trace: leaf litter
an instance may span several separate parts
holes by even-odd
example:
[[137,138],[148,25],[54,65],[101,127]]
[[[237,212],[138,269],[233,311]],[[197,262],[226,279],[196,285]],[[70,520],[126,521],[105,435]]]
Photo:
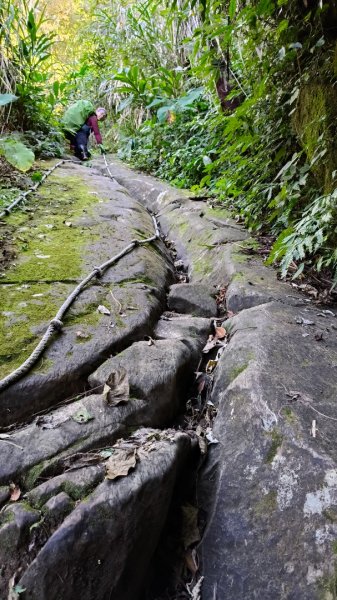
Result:
[[10,496],[10,500],[11,502],[15,502],[18,501],[21,496],[21,491],[20,487],[16,484],[12,482],[9,486]]
[[130,391],[128,375],[126,370],[123,366],[111,372],[106,381],[103,390],[103,398],[109,406],[118,406],[119,404],[127,402],[129,399]]
[[113,450],[113,454],[108,458],[106,465],[106,479],[113,480],[119,477],[127,476],[130,470],[135,468],[137,461],[137,449],[128,449],[118,448]]
[[97,310],[100,314],[109,315],[111,314],[111,312],[108,308],[103,305],[99,305],[97,309]]
[[149,454],[158,448],[158,444],[163,441],[173,441],[177,432],[173,429],[168,429],[163,431],[159,430],[143,428],[136,432],[126,440],[122,438],[115,443],[109,450],[110,454],[105,464],[106,472],[106,479],[113,480],[117,478],[127,476],[131,470],[135,468],[138,462],[144,458],[148,458]]

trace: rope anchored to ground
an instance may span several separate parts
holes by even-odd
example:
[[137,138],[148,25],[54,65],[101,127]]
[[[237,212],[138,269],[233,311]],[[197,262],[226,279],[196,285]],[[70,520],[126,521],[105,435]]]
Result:
[[[132,240],[123,250],[107,261],[96,267],[77,285],[64,302],[53,319],[51,320],[47,329],[39,343],[28,358],[15,370],[0,381],[0,392],[14,383],[30,371],[42,355],[55,333],[61,332],[63,325],[63,318],[67,311],[78,296],[89,283],[93,279],[102,277],[106,270],[124,256],[137,247],[151,243],[158,239],[160,235],[159,228],[155,217],[151,215],[155,231],[154,235],[146,239],[139,240],[137,239]],[[53,169],[60,165],[63,161],[60,162]],[[111,173],[109,172],[110,177],[113,179]]]

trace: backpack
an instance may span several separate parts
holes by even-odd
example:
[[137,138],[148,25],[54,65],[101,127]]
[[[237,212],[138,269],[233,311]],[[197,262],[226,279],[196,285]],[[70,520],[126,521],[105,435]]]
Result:
[[76,134],[78,131],[86,121],[89,116],[95,112],[94,106],[90,101],[86,100],[80,100],[68,108],[63,116],[62,123],[64,131],[74,134]]

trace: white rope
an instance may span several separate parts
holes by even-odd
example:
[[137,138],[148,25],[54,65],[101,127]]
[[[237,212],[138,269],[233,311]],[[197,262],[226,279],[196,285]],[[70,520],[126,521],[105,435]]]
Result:
[[[136,247],[146,244],[151,243],[159,238],[160,234],[158,225],[155,217],[151,214],[155,231],[154,235],[144,240],[133,240],[119,253],[104,263],[99,266],[94,268],[76,287],[65,300],[55,316],[50,322],[48,328],[40,341],[29,357],[15,370],[0,381],[0,392],[14,383],[29,371],[41,356],[54,334],[61,331],[63,326],[62,319],[69,308],[76,298],[91,280],[95,278],[100,278],[109,267]],[[104,155],[107,168],[110,178],[116,181],[112,176]],[[51,171],[64,162],[60,161]]]
[[65,162],[69,162],[64,159],[55,164],[50,170],[45,172],[40,181],[39,181],[31,188],[18,196],[15,201],[5,208],[3,210],[0,214],[0,220],[5,216],[9,215],[13,208],[23,201],[26,197],[37,190],[38,188],[44,181],[54,170]]

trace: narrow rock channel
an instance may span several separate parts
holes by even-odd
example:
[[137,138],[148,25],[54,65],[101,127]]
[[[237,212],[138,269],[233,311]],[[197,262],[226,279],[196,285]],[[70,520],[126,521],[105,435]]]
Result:
[[[160,600],[167,597],[212,600],[336,598],[335,551],[337,536],[337,483],[335,425],[336,416],[337,354],[335,311],[320,309],[288,284],[277,282],[274,271],[265,267],[254,254],[254,242],[224,209],[214,208],[154,179],[133,172],[114,160],[109,162],[115,182],[108,178],[100,160],[90,168],[68,164],[55,171],[34,201],[35,212],[10,217],[23,236],[33,232],[28,253],[21,255],[1,279],[0,292],[7,302],[3,315],[7,321],[1,340],[4,373],[11,371],[21,351],[35,344],[58,305],[79,278],[135,239],[152,236],[151,212],[157,215],[165,240],[137,248],[86,289],[70,310],[63,330],[47,350],[42,362],[27,376],[0,394],[0,412],[2,424],[0,482],[0,530],[1,596],[37,600],[109,600]],[[229,339],[208,378],[207,401],[213,412],[207,457],[200,462],[201,433],[190,428],[191,388],[218,308],[215,297],[225,303],[227,319],[224,323]],[[177,283],[174,262],[168,248],[174,246],[181,273],[187,273],[189,283]],[[315,438],[310,434],[314,418],[319,427]]]

